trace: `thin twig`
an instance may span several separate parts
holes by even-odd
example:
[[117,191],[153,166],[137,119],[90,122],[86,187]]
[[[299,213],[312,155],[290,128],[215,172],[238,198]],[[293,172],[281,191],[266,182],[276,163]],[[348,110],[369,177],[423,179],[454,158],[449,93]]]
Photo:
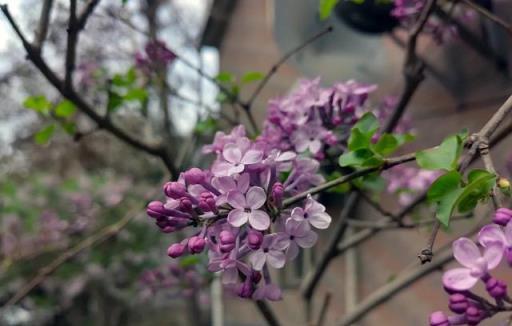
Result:
[[75,68],[76,52],[76,48],[78,40],[78,35],[79,31],[77,27],[76,0],[70,0],[69,19],[67,30],[68,35],[67,38],[67,43],[65,59],[65,79],[64,86],[67,90],[71,90],[73,87],[73,73]]
[[42,48],[45,40],[47,36],[51,12],[53,4],[53,0],[44,0],[41,11],[41,13],[35,39],[35,46],[40,52]]
[[328,309],[331,301],[332,295],[332,293],[331,292],[327,292],[324,298],[323,305],[322,303],[321,309],[319,314],[318,319],[315,325],[318,326],[323,326],[325,322],[327,314]]
[[144,143],[136,137],[124,131],[112,123],[110,119],[101,116],[77,93],[71,88],[64,87],[64,83],[48,65],[31,43],[27,40],[14,19],[10,13],[7,5],[0,5],[1,10],[25,48],[28,58],[53,86],[66,98],[75,104],[77,108],[97,124],[99,128],[104,129],[119,139],[135,148],[154,156],[160,158],[172,175],[177,175],[177,171],[173,164],[172,160],[167,151],[163,146],[159,145],[156,146]]
[[320,38],[329,33],[332,32],[333,28],[334,27],[330,26],[314,35],[301,44],[284,54],[270,69],[264,77],[259,83],[247,102],[245,103],[246,107],[251,108],[255,100],[262,90],[266,85],[271,78],[278,70],[289,58]]
[[483,16],[492,21],[503,28],[508,34],[512,35],[512,26],[508,23],[502,19],[486,9],[481,6],[470,0],[462,0],[463,3],[469,7],[473,9],[479,13]]
[[255,304],[260,313],[265,319],[265,320],[269,326],[279,326],[280,324],[274,312],[267,302],[262,300],[259,300],[255,301]]

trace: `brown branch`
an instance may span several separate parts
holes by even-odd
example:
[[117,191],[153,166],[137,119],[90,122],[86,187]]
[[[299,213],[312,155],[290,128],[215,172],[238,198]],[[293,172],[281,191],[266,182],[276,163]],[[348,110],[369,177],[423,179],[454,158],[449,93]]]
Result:
[[44,0],[41,11],[38,27],[36,31],[35,43],[34,47],[35,46],[40,52],[42,48],[47,36],[52,6],[53,6],[53,0]]
[[78,40],[78,36],[79,32],[77,24],[76,5],[77,7],[76,0],[70,0],[70,10],[67,32],[67,43],[65,61],[65,78],[64,87],[68,90],[73,89],[73,73],[75,68],[76,52],[76,48]]
[[[469,165],[477,156],[480,150],[482,143],[487,141],[489,139],[512,109],[512,95],[505,102],[491,117],[478,133],[472,134],[471,139],[472,143],[470,148],[466,154],[462,159],[458,167],[458,172],[463,173]],[[433,225],[433,229],[425,248],[423,248],[418,256],[422,264],[429,262],[431,262],[433,255],[433,248],[437,234],[440,228],[440,221],[438,221]]]
[[144,143],[137,138],[124,131],[112,123],[110,119],[101,116],[77,93],[72,89],[64,87],[64,83],[47,64],[36,49],[26,38],[10,13],[7,5],[1,5],[0,8],[23,45],[27,54],[28,58],[52,85],[60,92],[62,96],[74,103],[80,111],[86,115],[97,124],[98,128],[104,129],[122,141],[135,148],[156,157],[159,157],[173,176],[177,176],[177,171],[166,149],[162,146],[156,146]]
[[260,313],[263,317],[269,326],[279,326],[280,324],[274,312],[267,302],[262,300],[258,300],[254,302],[256,303],[255,304]]
[[100,0],[89,0],[82,12],[78,17],[77,22],[77,27],[78,31],[80,31],[84,29],[89,18],[92,14],[94,11],[95,7],[99,4]]
[[333,28],[334,27],[330,26],[314,35],[301,44],[284,54],[270,69],[264,77],[259,83],[247,102],[246,101],[245,105],[249,111],[255,100],[262,90],[264,88],[271,78],[286,61],[291,57],[312,43],[329,33],[332,32]]
[[479,13],[483,16],[492,21],[503,28],[508,34],[512,35],[512,26],[508,23],[499,17],[495,15],[486,9],[470,0],[462,0],[462,2],[466,5]]
[[314,324],[317,326],[322,326],[324,325],[328,309],[332,298],[332,294],[331,292],[327,292],[324,298],[323,304],[322,304],[320,312],[318,318],[317,322]]

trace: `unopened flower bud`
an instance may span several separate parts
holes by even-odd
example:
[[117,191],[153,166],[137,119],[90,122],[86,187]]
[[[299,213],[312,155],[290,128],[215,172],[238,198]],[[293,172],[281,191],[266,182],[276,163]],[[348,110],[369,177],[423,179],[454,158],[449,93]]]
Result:
[[206,173],[200,169],[198,168],[192,168],[185,172],[184,173],[184,177],[187,184],[200,184],[204,182],[206,177]]
[[464,313],[467,309],[469,305],[467,298],[462,294],[458,293],[450,295],[449,302],[449,307],[451,311],[455,313],[460,314]]
[[276,182],[272,187],[271,198],[275,205],[279,207],[282,205],[282,201],[284,196],[284,187],[282,183],[278,182]]
[[250,230],[248,233],[247,237],[247,241],[249,248],[251,248],[253,250],[258,250],[260,247],[263,241],[263,234],[260,232],[254,230]]
[[252,295],[254,291],[254,287],[252,283],[248,280],[245,280],[240,286],[238,290],[238,295],[243,298],[251,298]]
[[185,246],[179,243],[175,243],[170,246],[169,247],[167,251],[168,256],[172,257],[170,258],[175,258],[179,257],[183,255],[185,251]]
[[259,283],[262,277],[262,276],[261,272],[253,270],[251,274],[251,281],[255,284]]
[[203,251],[205,247],[206,242],[205,242],[204,238],[198,236],[194,236],[189,239],[188,244],[189,251],[193,254],[199,253]]
[[503,282],[491,277],[486,282],[486,289],[490,296],[491,296],[496,299],[502,299],[506,296],[507,292],[507,285]]
[[182,211],[186,212],[190,212],[191,211],[193,207],[192,203],[190,199],[186,197],[181,197],[179,201],[180,201],[178,208]]
[[147,206],[146,211],[148,216],[155,218],[161,218],[166,216],[165,211],[166,211],[162,202],[158,201],[151,201]]
[[511,185],[509,180],[505,178],[501,177],[498,181],[497,183],[498,187],[502,189],[506,189],[510,188]]
[[450,323],[447,316],[441,311],[436,311],[430,315],[429,320],[430,326],[450,326]]
[[225,253],[229,252],[234,249],[236,237],[230,232],[225,230],[220,233],[219,237],[220,243],[219,247],[221,251],[221,252]]
[[483,316],[482,311],[478,308],[474,306],[471,306],[467,308],[465,315],[467,324],[472,326],[477,325],[478,325],[483,318]]
[[507,208],[499,208],[495,213],[494,217],[493,218],[493,222],[500,225],[505,226],[512,218],[512,210],[511,210]]
[[169,197],[175,199],[181,199],[179,198],[184,197],[188,196],[186,188],[182,183],[176,182],[167,182],[164,186],[164,193]]

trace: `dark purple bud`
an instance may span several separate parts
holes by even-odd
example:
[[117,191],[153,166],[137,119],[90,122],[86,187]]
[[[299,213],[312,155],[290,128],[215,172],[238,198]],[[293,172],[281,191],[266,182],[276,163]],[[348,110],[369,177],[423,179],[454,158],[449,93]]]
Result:
[[192,211],[193,207],[192,203],[190,199],[186,197],[183,197],[179,199],[180,203],[179,204],[179,208],[181,211],[188,212]]
[[316,153],[315,152],[314,158],[320,161],[322,161],[324,158],[325,160],[325,156],[324,152],[320,151]]
[[435,311],[437,312],[434,312],[430,315],[429,320],[430,326],[450,326],[450,323],[447,316],[446,316],[444,312],[440,311]]
[[238,291],[238,295],[243,298],[251,298],[252,295],[254,291],[254,287],[252,283],[248,280],[245,280],[240,286]]
[[230,232],[225,230],[220,233],[219,237],[220,243],[219,247],[221,251],[221,252],[226,253],[232,251],[235,247],[235,243],[236,237]]
[[474,306],[470,306],[466,311],[465,315],[467,324],[472,326],[477,325],[478,325],[483,318],[483,312],[478,308]]
[[176,228],[172,226],[167,226],[162,228],[161,227],[161,231],[165,233],[171,233],[177,230],[176,229]]
[[167,182],[164,186],[164,193],[169,197],[175,199],[179,199],[183,197],[187,197],[188,196],[187,191],[185,185],[182,184],[178,182]]
[[507,291],[507,285],[503,282],[491,277],[486,282],[486,289],[490,296],[491,296],[496,299],[502,299],[506,297]]
[[183,255],[185,251],[185,246],[179,243],[175,243],[170,246],[169,247],[167,251],[168,256],[172,257],[170,258],[175,258],[179,257]]
[[512,219],[512,210],[511,210],[507,208],[499,208],[495,213],[494,217],[493,218],[493,222],[500,225],[505,226],[509,223],[508,222]]
[[451,311],[455,313],[460,314],[464,313],[467,309],[469,305],[467,298],[462,294],[458,293],[450,295],[449,302],[449,307]]
[[204,250],[206,242],[205,242],[204,238],[198,236],[194,236],[189,239],[188,244],[189,251],[193,254],[200,253]]
[[284,187],[282,183],[278,182],[276,182],[272,187],[271,197],[276,206],[280,207],[282,205],[282,201],[284,196]]
[[262,277],[262,276],[261,272],[253,270],[251,274],[251,280],[254,284],[258,284],[260,281]]
[[187,184],[200,184],[206,181],[206,173],[200,169],[198,168],[192,168],[185,172],[184,173],[184,177]]
[[247,243],[250,249],[251,248],[253,250],[258,250],[260,247],[263,241],[263,234],[260,232],[253,230],[249,230],[247,237]]
[[200,200],[198,204],[199,208],[204,212],[208,212],[212,210],[211,209],[207,202],[205,201],[207,200],[201,199]]
[[234,244],[236,240],[236,239],[235,235],[231,232],[226,230],[222,231],[221,231],[219,235],[219,239],[221,244]]
[[512,267],[512,247],[507,247],[505,250],[505,257],[510,267],[511,265]]

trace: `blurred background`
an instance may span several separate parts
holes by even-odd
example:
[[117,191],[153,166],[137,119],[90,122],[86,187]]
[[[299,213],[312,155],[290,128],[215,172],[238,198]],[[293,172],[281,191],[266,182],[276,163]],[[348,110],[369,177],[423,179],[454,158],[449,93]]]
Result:
[[[1,312],[0,325],[208,325],[221,318],[224,325],[265,325],[253,303],[220,292],[215,276],[206,271],[206,257],[194,256],[172,261],[166,255],[167,246],[176,239],[157,231],[143,211],[148,200],[161,195],[160,187],[169,177],[164,165],[157,159],[126,145],[99,128],[56,91],[27,59],[20,42],[3,16],[0,20],[0,303],[4,305],[35,278],[39,284]],[[395,22],[373,16],[363,18],[357,8],[347,7],[342,0],[327,20],[318,19],[318,0],[102,0],[89,19],[78,43],[75,85],[77,92],[131,135],[153,144],[163,139],[178,171],[194,166],[206,166],[211,159],[201,154],[200,147],[210,142],[217,130],[228,130],[238,115],[231,102],[219,93],[216,83],[225,85],[242,98],[250,97],[256,86],[252,81],[261,78],[284,54],[328,26],[333,26],[335,31],[304,48],[283,65],[253,103],[257,124],[264,120],[268,99],[288,94],[301,78],[320,78],[323,85],[351,79],[378,84],[378,90],[371,100],[377,102],[386,95],[399,95],[403,87],[402,66],[407,32]],[[408,113],[418,139],[412,149],[438,144],[446,135],[465,127],[474,132],[510,94],[511,42],[503,30],[472,12],[447,13],[440,8],[435,17],[457,27],[457,34],[440,41],[431,36],[421,37],[418,52],[427,65],[425,81],[414,97]],[[332,292],[332,303],[327,315],[327,325],[332,325],[371,291],[390,280],[417,258],[418,242],[429,234],[427,229],[384,232],[332,263],[315,294],[315,314],[327,292]],[[436,272],[370,313],[357,325],[422,325],[427,315],[447,299],[438,285],[442,274]],[[283,325],[304,325],[304,315],[299,290],[300,282],[311,269],[330,235],[328,230],[323,233],[319,245],[299,257],[297,263],[279,272],[281,284],[286,288],[283,302],[271,303]],[[54,0],[43,55],[53,70],[63,73],[69,1]],[[25,34],[32,39],[46,0],[4,0]],[[148,45],[157,41],[163,41],[176,57],[148,73]],[[494,155],[502,172],[507,173],[510,141],[501,143]],[[512,2],[505,0],[493,0],[492,9],[503,18],[512,17]],[[72,257],[55,266],[51,274],[40,276],[43,269],[67,252]],[[331,195],[324,198],[333,216],[342,208],[337,197]],[[389,210],[397,209],[392,194],[382,194],[381,203]],[[377,214],[363,204],[358,215]],[[87,1],[78,1],[79,9],[87,5]],[[449,232],[441,236],[443,242],[450,238]]]

